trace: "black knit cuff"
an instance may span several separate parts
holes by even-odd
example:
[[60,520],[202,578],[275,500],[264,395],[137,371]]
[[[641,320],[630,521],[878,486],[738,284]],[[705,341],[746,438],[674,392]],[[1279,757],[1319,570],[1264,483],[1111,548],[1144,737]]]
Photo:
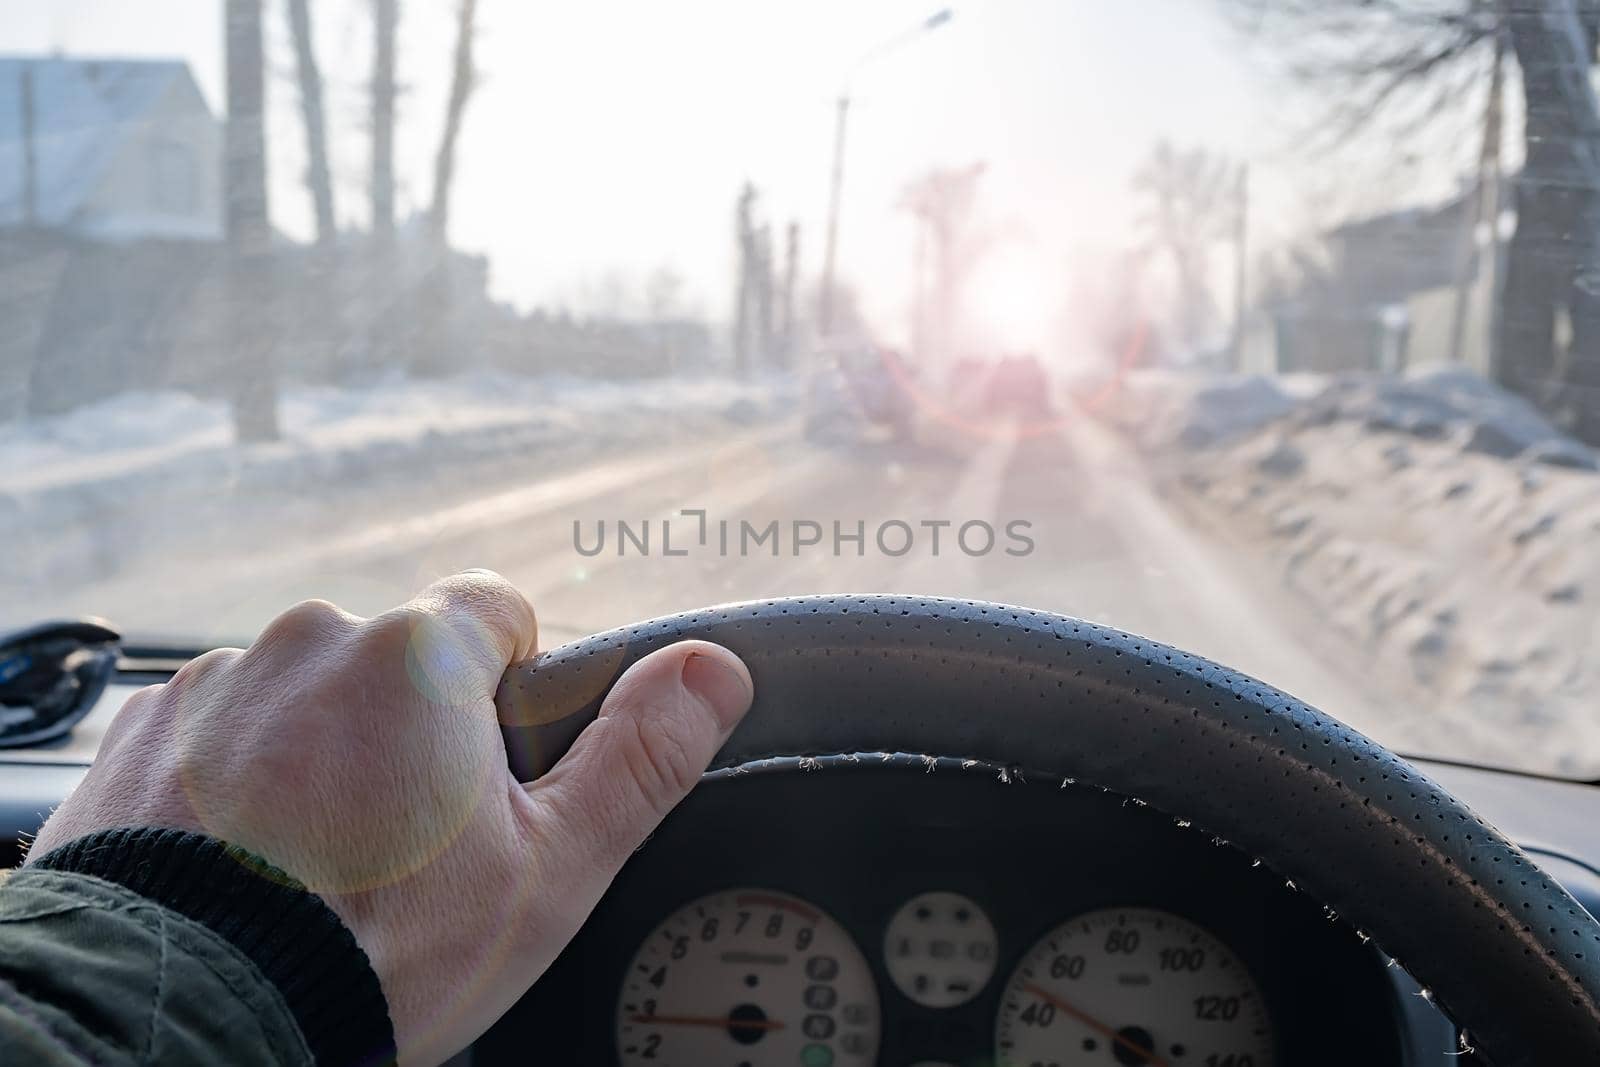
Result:
[[382,989],[366,955],[332,909],[295,879],[252,854],[208,836],[173,829],[143,828],[101,831],[73,841],[31,861],[30,866],[89,875],[116,883],[211,929],[245,955],[276,986],[298,1024],[317,1065],[375,1067],[395,1061],[395,1037]]

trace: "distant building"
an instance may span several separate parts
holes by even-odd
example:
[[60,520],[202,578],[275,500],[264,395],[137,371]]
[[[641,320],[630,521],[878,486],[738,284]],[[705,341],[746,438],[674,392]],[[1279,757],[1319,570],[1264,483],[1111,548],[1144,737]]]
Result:
[[123,241],[141,239],[219,240],[223,231],[221,176],[222,128],[211,113],[185,62],[14,56],[0,58],[0,229],[32,229],[54,231],[92,240]]
[[[1421,363],[1454,361],[1487,371],[1492,272],[1485,269],[1495,248],[1488,241],[1488,226],[1472,227],[1470,195],[1460,195],[1436,206],[1395,211],[1342,224],[1322,235],[1327,265],[1301,281],[1297,289],[1266,308],[1272,325],[1271,368],[1281,371],[1395,370]],[[1456,319],[1463,282],[1466,295],[1458,336]]]
[[1405,209],[1341,224],[1323,235],[1332,260],[1331,289],[1352,305],[1376,308],[1401,303],[1411,294],[1454,284],[1460,274],[1463,237],[1470,200],[1458,196],[1439,206]]

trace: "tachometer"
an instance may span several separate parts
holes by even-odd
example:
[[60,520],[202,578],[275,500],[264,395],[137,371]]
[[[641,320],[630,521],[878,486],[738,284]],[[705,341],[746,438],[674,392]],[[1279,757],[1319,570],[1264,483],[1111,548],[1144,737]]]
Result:
[[996,1030],[996,1061],[999,1067],[1073,1067],[1077,1065],[1134,1065],[1138,1067],[1268,1067],[1273,1061],[1271,1027],[1259,988],[1239,959],[1221,941],[1188,920],[1166,912],[1144,909],[1106,909],[1078,916],[1049,933],[1025,955],[1005,989]]
[[863,1067],[874,1062],[879,1042],[879,1011],[876,990],[868,964],[848,933],[824,912],[793,896],[768,890],[744,889],[712,894],[689,903],[653,930],[627,967],[618,1008],[618,1046],[622,1063],[671,1067]]

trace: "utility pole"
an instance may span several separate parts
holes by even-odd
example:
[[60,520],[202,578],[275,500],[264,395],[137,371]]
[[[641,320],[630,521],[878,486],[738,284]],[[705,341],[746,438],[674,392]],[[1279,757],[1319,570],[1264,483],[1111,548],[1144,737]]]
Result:
[[825,238],[823,272],[820,295],[819,324],[821,335],[826,339],[834,327],[837,245],[843,181],[847,118],[851,103],[849,86],[850,78],[866,64],[947,23],[954,16],[951,9],[943,8],[907,30],[881,43],[862,56],[850,70],[845,81],[845,88],[837,98],[827,227]]

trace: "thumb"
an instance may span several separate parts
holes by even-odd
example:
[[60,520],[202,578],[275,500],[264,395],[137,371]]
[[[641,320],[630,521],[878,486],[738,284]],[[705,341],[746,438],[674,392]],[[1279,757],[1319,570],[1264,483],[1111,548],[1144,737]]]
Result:
[[739,658],[723,647],[703,641],[685,641],[654,651],[631,666],[611,689],[597,716],[550,772],[524,788],[536,807],[536,835],[567,853],[551,869],[565,871],[578,895],[598,897],[624,862],[696,783],[720,747],[750,707],[754,691],[748,670]]

